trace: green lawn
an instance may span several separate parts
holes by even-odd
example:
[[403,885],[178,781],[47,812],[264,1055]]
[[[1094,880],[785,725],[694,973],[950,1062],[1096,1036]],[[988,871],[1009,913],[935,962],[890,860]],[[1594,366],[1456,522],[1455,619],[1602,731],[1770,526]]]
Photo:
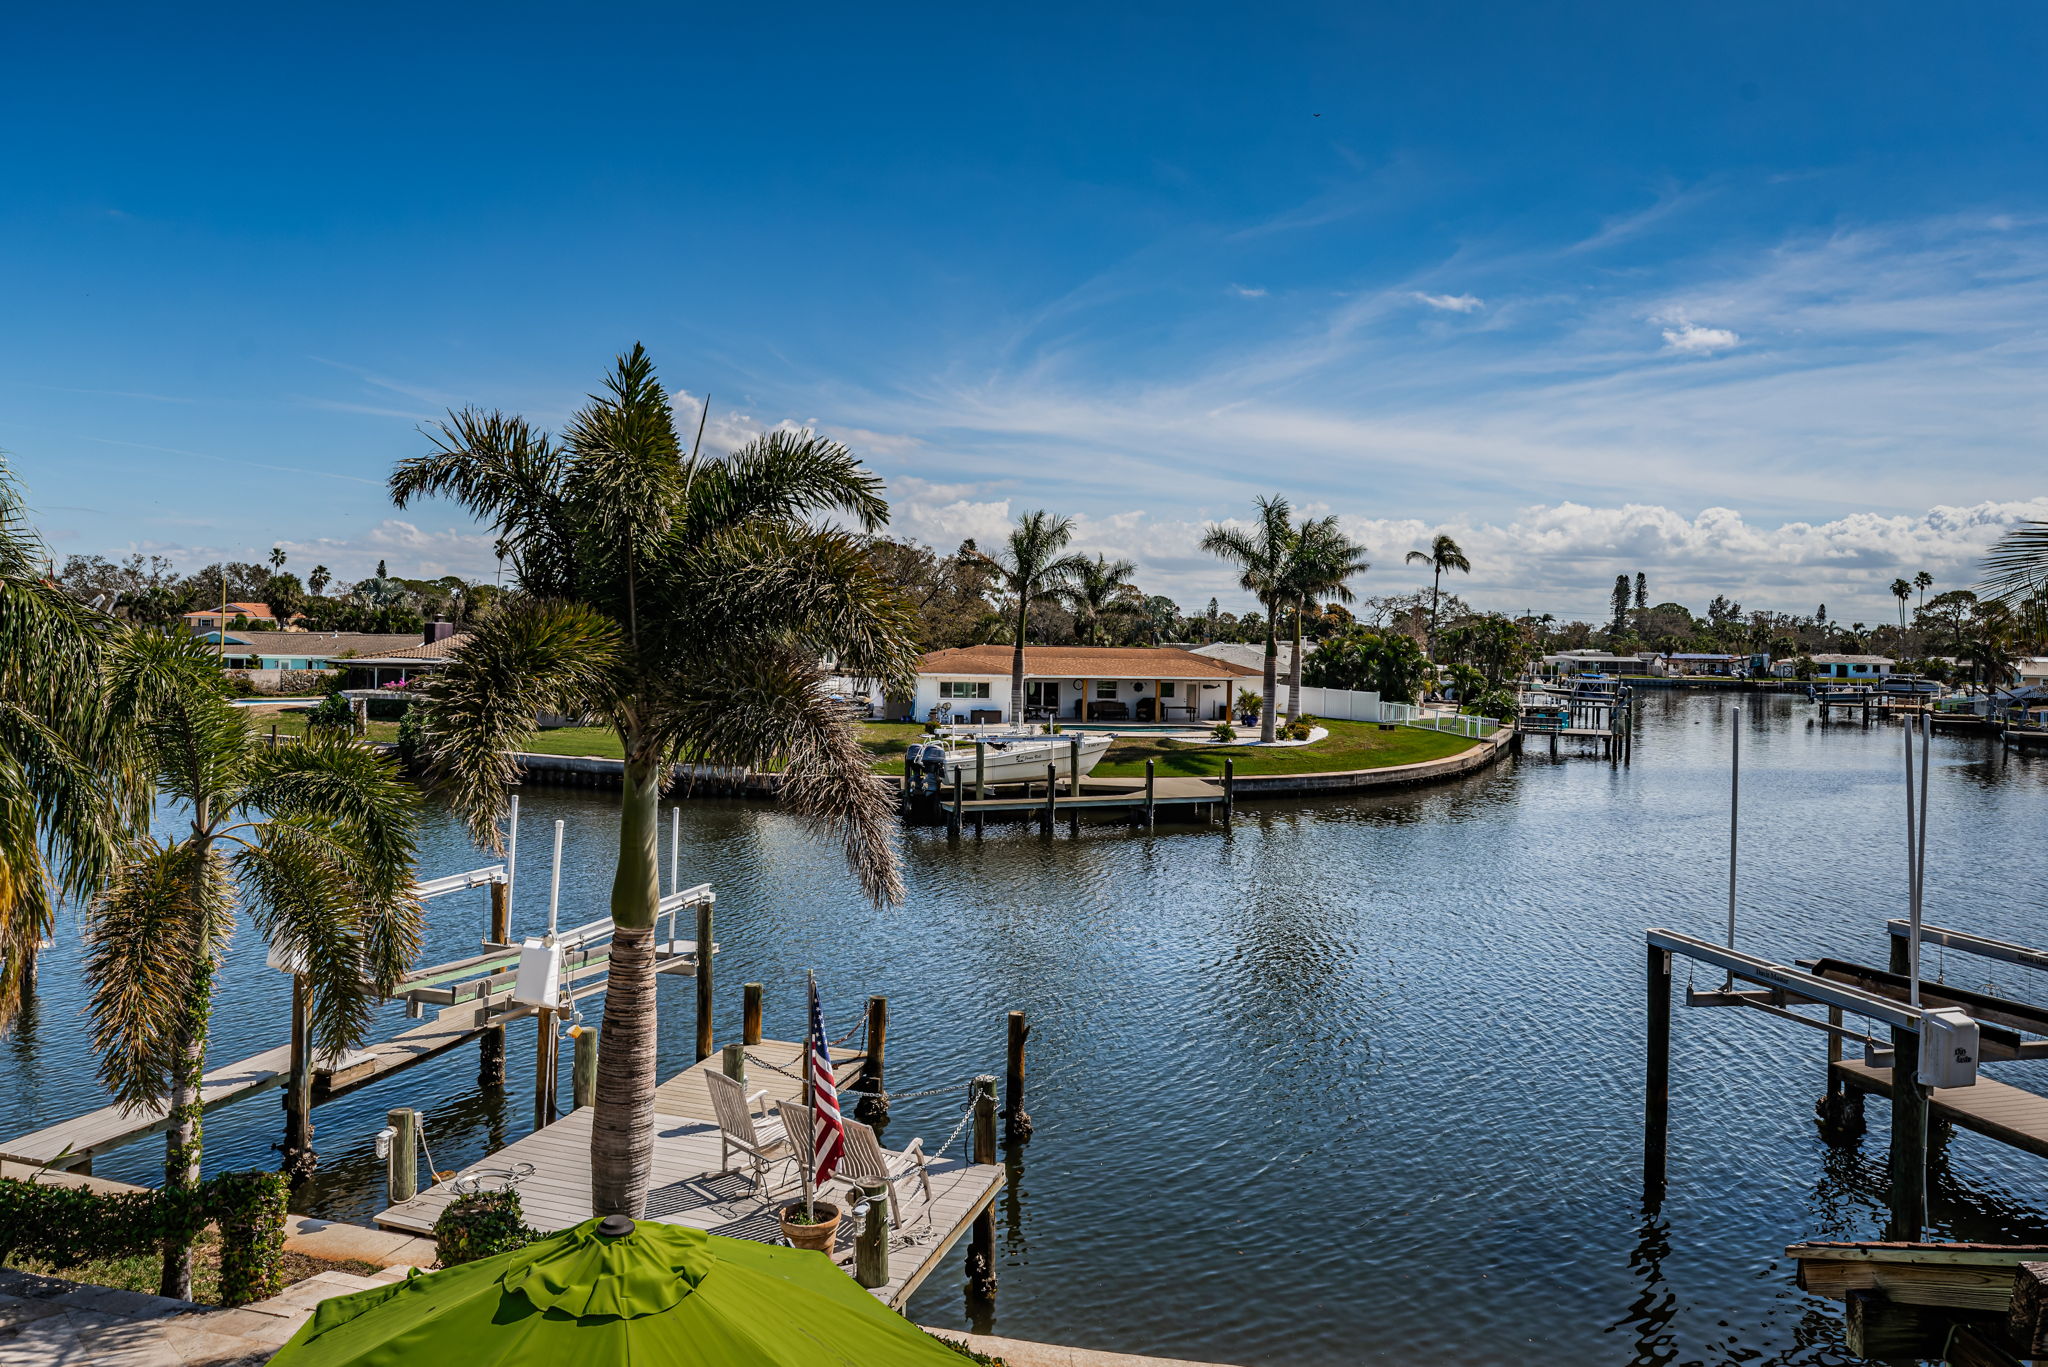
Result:
[[[1425,761],[1459,753],[1474,743],[1462,737],[1406,727],[1383,731],[1371,723],[1324,721],[1331,735],[1313,745],[1280,749],[1210,746],[1133,735],[1120,738],[1092,772],[1103,777],[1142,777],[1147,758],[1156,761],[1156,772],[1163,776],[1221,776],[1225,758],[1234,759],[1237,775],[1327,772],[1383,767]],[[623,755],[615,733],[605,727],[567,727],[531,733],[522,748],[534,753],[619,759]],[[923,737],[924,726],[914,723],[864,723],[865,742],[879,772],[899,775],[905,748]],[[289,712],[255,717],[251,724],[263,732],[275,721],[280,735],[302,735],[305,714]],[[396,722],[370,721],[368,739],[385,742],[396,741]]]
[[1331,732],[1324,740],[1306,746],[1272,749],[1197,745],[1170,739],[1120,738],[1091,772],[1101,777],[1142,777],[1146,759],[1155,760],[1155,772],[1161,776],[1221,776],[1225,759],[1235,760],[1234,773],[1240,776],[1344,771],[1383,767],[1431,760],[1459,753],[1476,743],[1466,738],[1408,727],[1382,731],[1373,723],[1328,720],[1319,722]]

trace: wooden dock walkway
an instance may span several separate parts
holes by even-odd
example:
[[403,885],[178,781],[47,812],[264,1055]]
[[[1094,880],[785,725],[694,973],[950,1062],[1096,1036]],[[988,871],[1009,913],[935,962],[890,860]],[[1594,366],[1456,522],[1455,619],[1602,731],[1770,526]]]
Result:
[[[1071,795],[1062,779],[1051,803],[1056,814],[1076,810],[1112,810],[1144,805],[1146,780],[1140,778],[1114,779],[1083,778],[1079,797]],[[1043,779],[1034,784],[1006,784],[1003,791],[983,798],[963,797],[958,805],[963,813],[1010,811],[1043,812],[1048,805]],[[1221,803],[1226,799],[1223,784],[1217,780],[1195,777],[1169,777],[1154,779],[1152,802],[1156,806]],[[942,793],[938,800],[940,811],[951,811],[953,804],[950,794]]]
[[[775,1185],[767,1197],[757,1196],[746,1174],[725,1169],[703,1073],[721,1066],[715,1054],[657,1089],[654,1148],[646,1218],[686,1225],[716,1234],[774,1242],[781,1236],[775,1211],[798,1191],[785,1163],[770,1175]],[[901,1307],[971,1227],[976,1216],[993,1202],[1006,1177],[1003,1166],[967,1163],[957,1144],[951,1154],[928,1160],[932,1200],[913,1195],[891,1242],[891,1281],[873,1292],[888,1305]],[[510,1145],[466,1170],[482,1175],[531,1163],[532,1173],[516,1182],[526,1223],[542,1231],[560,1230],[591,1218],[589,1156],[591,1111],[584,1107]],[[380,1227],[430,1235],[436,1218],[457,1193],[448,1181],[375,1215]],[[746,1083],[750,1092],[767,1090],[773,1099],[796,1099],[801,1083],[776,1071],[750,1067]],[[750,1055],[786,1067],[802,1058],[801,1044],[765,1040],[747,1047]],[[843,1218],[833,1257],[850,1268],[854,1247],[854,1221]],[[850,1082],[861,1063],[857,1051],[834,1051],[842,1077]]]
[[[2048,1097],[1989,1079],[1981,1071],[1972,1087],[1937,1088],[1929,1091],[1929,1114],[2037,1155],[2048,1158]],[[1829,1065],[1836,1076],[1851,1089],[1890,1098],[1892,1086],[1891,1066],[1875,1067],[1859,1059],[1844,1059]]]

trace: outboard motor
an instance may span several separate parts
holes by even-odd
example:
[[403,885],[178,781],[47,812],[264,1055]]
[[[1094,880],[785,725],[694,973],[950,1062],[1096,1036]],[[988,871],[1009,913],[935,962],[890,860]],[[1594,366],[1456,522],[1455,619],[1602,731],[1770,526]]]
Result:
[[929,792],[935,796],[941,793],[945,784],[947,761],[947,752],[943,745],[934,743],[924,746],[921,762]]

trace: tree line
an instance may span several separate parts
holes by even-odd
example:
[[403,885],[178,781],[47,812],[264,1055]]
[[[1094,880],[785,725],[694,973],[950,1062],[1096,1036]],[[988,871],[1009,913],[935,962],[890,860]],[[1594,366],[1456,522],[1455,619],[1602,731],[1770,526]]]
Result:
[[[275,546],[264,563],[222,561],[182,574],[166,556],[135,553],[116,562],[102,555],[69,555],[52,576],[58,585],[75,597],[122,620],[146,626],[165,627],[178,623],[185,613],[218,608],[223,601],[266,604],[279,622],[315,632],[418,633],[430,617],[465,623],[487,606],[498,589],[453,575],[432,579],[394,577],[380,559],[373,575],[349,584],[338,583],[326,565],[314,564],[303,578],[288,568],[288,554]],[[227,626],[232,631],[267,631],[271,625],[231,613]]]

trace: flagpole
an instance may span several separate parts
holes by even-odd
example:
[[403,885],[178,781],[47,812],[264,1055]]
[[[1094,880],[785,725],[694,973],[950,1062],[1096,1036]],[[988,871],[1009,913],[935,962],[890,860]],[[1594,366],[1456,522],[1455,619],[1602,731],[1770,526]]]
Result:
[[[811,1079],[813,1066],[811,1032],[819,1011],[814,971],[807,968],[808,1009],[805,1033],[803,1072],[806,1105],[815,1105]],[[816,1147],[817,1127],[814,1117],[810,1146],[812,1171],[806,1174],[804,1185],[807,1223],[815,1224],[816,1220],[813,1201],[816,1177]]]

